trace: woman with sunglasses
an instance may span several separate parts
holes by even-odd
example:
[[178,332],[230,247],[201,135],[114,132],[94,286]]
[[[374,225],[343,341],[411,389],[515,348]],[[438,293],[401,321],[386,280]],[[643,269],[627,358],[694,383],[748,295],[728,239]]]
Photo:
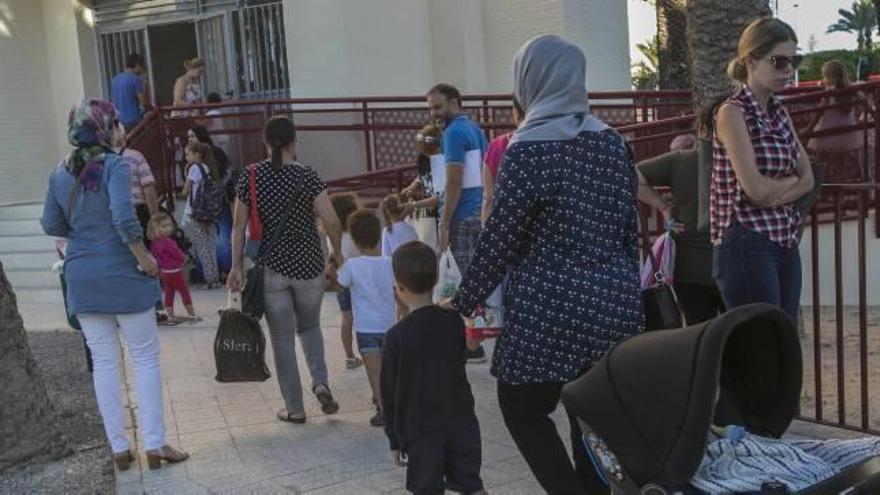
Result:
[[798,250],[800,228],[803,220],[793,203],[812,190],[814,181],[808,155],[797,137],[790,116],[774,93],[781,91],[791,79],[802,57],[797,55],[797,38],[791,27],[778,19],[764,18],[748,24],[739,39],[737,57],[728,65],[728,74],[739,83],[739,89],[720,106],[716,116],[713,169],[710,192],[711,238],[713,245],[713,275],[728,308],[756,302],[763,302],[780,306],[792,319],[796,319],[801,289],[801,263]]

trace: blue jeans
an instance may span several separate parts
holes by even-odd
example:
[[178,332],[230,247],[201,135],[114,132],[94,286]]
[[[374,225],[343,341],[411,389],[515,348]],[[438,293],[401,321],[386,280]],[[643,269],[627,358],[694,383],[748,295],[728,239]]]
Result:
[[802,283],[801,262],[797,246],[786,248],[772,241],[766,236],[750,230],[740,225],[736,224],[729,228],[720,245],[714,246],[713,267],[713,276],[728,309],[751,303],[762,302],[780,306],[796,323]]

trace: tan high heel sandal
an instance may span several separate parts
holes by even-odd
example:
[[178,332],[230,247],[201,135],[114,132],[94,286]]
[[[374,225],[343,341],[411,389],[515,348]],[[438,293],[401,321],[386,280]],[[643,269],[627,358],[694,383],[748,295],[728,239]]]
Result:
[[186,452],[180,451],[167,445],[160,449],[150,450],[146,452],[147,462],[149,469],[151,470],[160,469],[162,461],[169,463],[177,463],[185,460],[190,456]]
[[125,471],[129,469],[131,464],[134,460],[133,454],[129,451],[113,454],[113,459],[116,466],[119,471]]

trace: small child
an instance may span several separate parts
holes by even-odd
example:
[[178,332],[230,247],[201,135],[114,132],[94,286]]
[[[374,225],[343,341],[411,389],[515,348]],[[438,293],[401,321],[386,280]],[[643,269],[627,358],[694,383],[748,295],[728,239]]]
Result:
[[[344,352],[346,356],[345,361],[346,369],[355,369],[364,363],[354,354],[353,345],[353,322],[351,296],[350,289],[346,288],[337,292],[336,296],[341,315],[341,321],[340,334]],[[331,203],[342,226],[342,232],[341,246],[343,262],[360,254],[355,247],[348,231],[347,222],[348,217],[358,209],[356,193],[335,193],[330,196]]]
[[175,225],[169,214],[160,212],[152,216],[148,223],[148,237],[151,241],[150,250],[158,264],[164,296],[164,303],[169,320],[174,325],[177,321],[174,316],[174,303],[175,295],[178,291],[191,321],[202,321],[195,313],[190,294],[183,272],[183,268],[186,257],[174,239]]
[[393,277],[390,258],[381,256],[380,247],[381,225],[379,219],[372,211],[358,210],[349,216],[347,222],[348,230],[356,247],[362,254],[346,261],[336,274],[331,272],[331,279],[339,285],[350,289],[353,313],[353,325],[359,350],[362,356],[377,413],[370,419],[371,426],[383,426],[379,392],[379,380],[382,358],[382,345],[385,334],[396,321],[396,305],[393,285]]
[[400,246],[408,242],[418,239],[417,233],[413,227],[404,221],[410,210],[408,206],[402,204],[400,196],[395,193],[384,198],[380,206],[386,225],[382,233],[382,256],[391,257],[396,249]]
[[385,426],[395,465],[407,466],[406,489],[416,493],[443,493],[444,489],[471,494],[485,494],[480,476],[481,460],[481,441],[479,424],[474,409],[474,400],[465,369],[467,359],[463,321],[457,313],[432,305],[432,293],[438,277],[438,260],[433,250],[424,243],[414,241],[403,245],[394,253],[392,263],[397,298],[409,309],[409,315],[390,329],[385,336],[380,381],[380,387]]

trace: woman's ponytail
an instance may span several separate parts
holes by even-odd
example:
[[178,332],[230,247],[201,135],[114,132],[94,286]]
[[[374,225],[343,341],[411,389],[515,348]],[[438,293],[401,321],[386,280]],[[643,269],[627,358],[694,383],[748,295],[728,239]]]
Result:
[[276,115],[267,120],[263,130],[263,136],[264,142],[270,150],[270,157],[273,170],[280,171],[284,165],[282,152],[285,147],[296,141],[296,129],[292,120],[286,116],[280,115]]

